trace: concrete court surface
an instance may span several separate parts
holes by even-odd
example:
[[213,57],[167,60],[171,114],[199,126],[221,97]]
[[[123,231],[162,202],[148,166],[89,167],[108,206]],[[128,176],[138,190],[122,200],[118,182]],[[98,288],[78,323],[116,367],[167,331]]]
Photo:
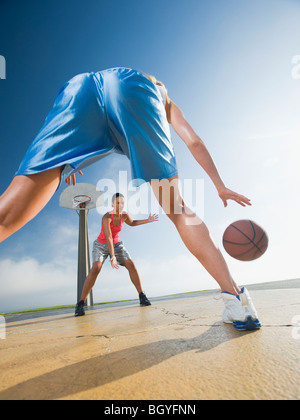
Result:
[[65,399],[134,400],[191,400],[214,399],[230,400],[247,399],[254,400],[271,399],[298,400],[300,396],[300,279],[291,281],[268,283],[248,287],[259,312],[263,327],[260,331],[239,333],[230,325],[224,325],[221,320],[223,305],[220,295],[213,292],[206,292],[153,299],[151,307],[140,308],[137,301],[124,303],[96,306],[88,311],[84,318],[74,318],[72,309],[6,316],[6,339],[0,340],[0,400],[23,399],[28,400]]

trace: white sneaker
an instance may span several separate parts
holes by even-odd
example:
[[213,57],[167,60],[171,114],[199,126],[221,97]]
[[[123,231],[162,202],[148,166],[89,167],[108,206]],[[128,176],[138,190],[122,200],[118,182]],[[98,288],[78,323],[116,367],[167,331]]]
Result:
[[223,322],[233,324],[234,328],[240,331],[249,331],[259,329],[262,327],[258,319],[257,313],[248,291],[246,288],[243,288],[241,294],[237,296],[229,293],[223,292],[222,295],[225,306],[225,309],[223,313]]

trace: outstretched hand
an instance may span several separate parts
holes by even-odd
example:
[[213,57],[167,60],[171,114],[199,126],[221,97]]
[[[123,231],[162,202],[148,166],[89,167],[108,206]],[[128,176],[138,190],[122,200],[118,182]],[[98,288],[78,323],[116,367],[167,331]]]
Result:
[[[74,187],[76,184],[76,177],[74,173],[73,175],[72,175],[67,178],[66,178],[65,182],[69,185],[71,185],[71,181],[72,182]],[[80,173],[78,174],[83,175],[82,171],[81,170],[77,172]]]
[[246,197],[231,190],[227,188],[225,188],[219,191],[219,196],[222,200],[225,208],[226,206],[227,208],[227,200],[233,200],[239,204],[244,207],[247,205],[251,206],[251,200]]
[[150,215],[152,214],[150,212],[150,214],[147,220],[148,220],[149,223],[156,221],[158,221],[159,217],[157,214]]

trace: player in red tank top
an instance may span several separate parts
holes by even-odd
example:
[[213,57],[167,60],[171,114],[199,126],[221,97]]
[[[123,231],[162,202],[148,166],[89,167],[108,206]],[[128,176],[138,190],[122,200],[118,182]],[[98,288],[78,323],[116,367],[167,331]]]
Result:
[[[113,244],[120,242],[119,235],[119,233],[122,229],[124,221],[123,213],[120,214],[120,223],[116,226],[114,220],[115,219],[113,210],[110,212],[111,218],[110,229],[112,234]],[[106,236],[105,236],[103,224],[102,225],[101,233],[97,239],[99,243],[107,244]]]
[[150,215],[148,219],[140,220],[132,220],[128,213],[123,212],[125,202],[123,194],[118,193],[113,196],[112,203],[114,210],[105,214],[102,219],[102,225],[101,232],[94,244],[93,255],[93,265],[84,285],[80,302],[76,304],[75,316],[81,316],[85,315],[84,308],[84,303],[92,289],[101,270],[103,263],[109,255],[112,268],[119,269],[119,265],[124,266],[128,271],[132,282],[138,292],[141,306],[147,306],[151,304],[142,289],[140,277],[134,263],[119,237],[119,233],[122,229],[124,222],[130,226],[138,226],[144,224],[153,222],[158,220],[158,215]]

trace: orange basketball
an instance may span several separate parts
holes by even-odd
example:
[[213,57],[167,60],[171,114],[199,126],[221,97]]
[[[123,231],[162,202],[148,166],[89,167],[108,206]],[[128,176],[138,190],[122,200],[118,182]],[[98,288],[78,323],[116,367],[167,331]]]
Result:
[[240,220],[231,224],[225,231],[223,237],[223,245],[227,253],[234,258],[241,261],[252,261],[262,256],[268,248],[268,236],[264,229],[251,220]]

